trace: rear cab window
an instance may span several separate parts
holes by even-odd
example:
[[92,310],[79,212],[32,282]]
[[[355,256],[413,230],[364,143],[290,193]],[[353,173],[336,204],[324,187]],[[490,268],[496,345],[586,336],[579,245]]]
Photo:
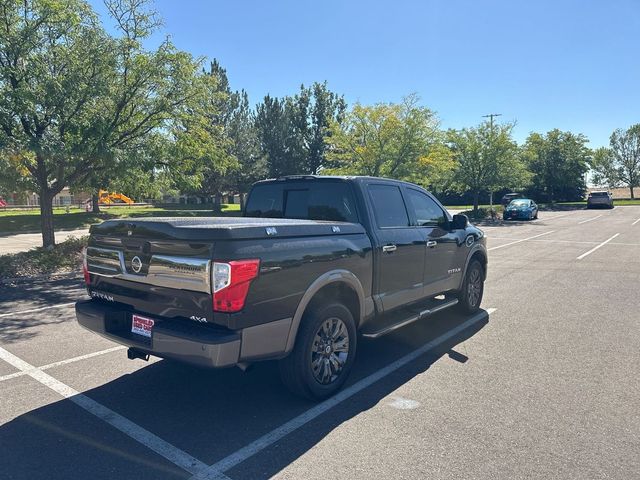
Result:
[[254,186],[248,199],[245,211],[245,217],[258,217],[304,219],[358,223],[359,219],[356,209],[354,196],[350,185],[346,182],[338,181],[313,180],[306,182],[279,182],[260,184]]

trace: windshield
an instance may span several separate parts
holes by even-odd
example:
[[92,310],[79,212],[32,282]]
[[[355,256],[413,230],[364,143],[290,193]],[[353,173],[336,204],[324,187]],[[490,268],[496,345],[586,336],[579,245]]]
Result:
[[311,182],[286,182],[258,184],[253,188],[248,200],[244,216],[253,217],[286,218],[354,222],[358,222],[354,199],[350,186],[344,182],[311,181]]
[[509,206],[520,207],[530,206],[529,205],[530,201],[528,200],[513,200],[510,204]]

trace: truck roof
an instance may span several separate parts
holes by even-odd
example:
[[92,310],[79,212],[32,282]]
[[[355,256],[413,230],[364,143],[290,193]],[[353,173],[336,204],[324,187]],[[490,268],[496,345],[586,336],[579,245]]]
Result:
[[256,184],[271,182],[286,181],[315,180],[332,180],[353,181],[368,180],[389,182],[398,183],[410,183],[403,181],[389,178],[357,175],[288,175],[275,178],[267,179],[256,182]]

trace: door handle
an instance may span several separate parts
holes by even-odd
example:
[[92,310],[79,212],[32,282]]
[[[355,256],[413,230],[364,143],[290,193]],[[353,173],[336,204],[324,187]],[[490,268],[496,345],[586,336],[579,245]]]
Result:
[[426,244],[427,247],[432,248],[436,246],[437,245],[437,241],[429,240]]
[[384,245],[382,248],[383,252],[389,253],[393,252],[397,250],[397,246],[393,244],[389,244],[391,245]]

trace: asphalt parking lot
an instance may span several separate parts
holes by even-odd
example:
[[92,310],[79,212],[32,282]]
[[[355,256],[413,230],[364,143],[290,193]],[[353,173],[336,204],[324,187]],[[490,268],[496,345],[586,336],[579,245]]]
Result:
[[80,280],[39,281],[0,288],[0,479],[134,478],[139,479],[351,478],[516,479],[522,478],[631,479],[640,473],[640,327],[640,207],[618,207],[613,210],[541,212],[539,220],[484,227],[489,247],[489,272],[482,313],[469,317],[447,311],[376,341],[361,339],[354,372],[343,392],[319,405],[293,397],[281,386],[274,363],[262,363],[245,373],[237,369],[205,371],[158,359],[147,362],[126,360],[126,350],[77,326],[71,304],[85,295]]

